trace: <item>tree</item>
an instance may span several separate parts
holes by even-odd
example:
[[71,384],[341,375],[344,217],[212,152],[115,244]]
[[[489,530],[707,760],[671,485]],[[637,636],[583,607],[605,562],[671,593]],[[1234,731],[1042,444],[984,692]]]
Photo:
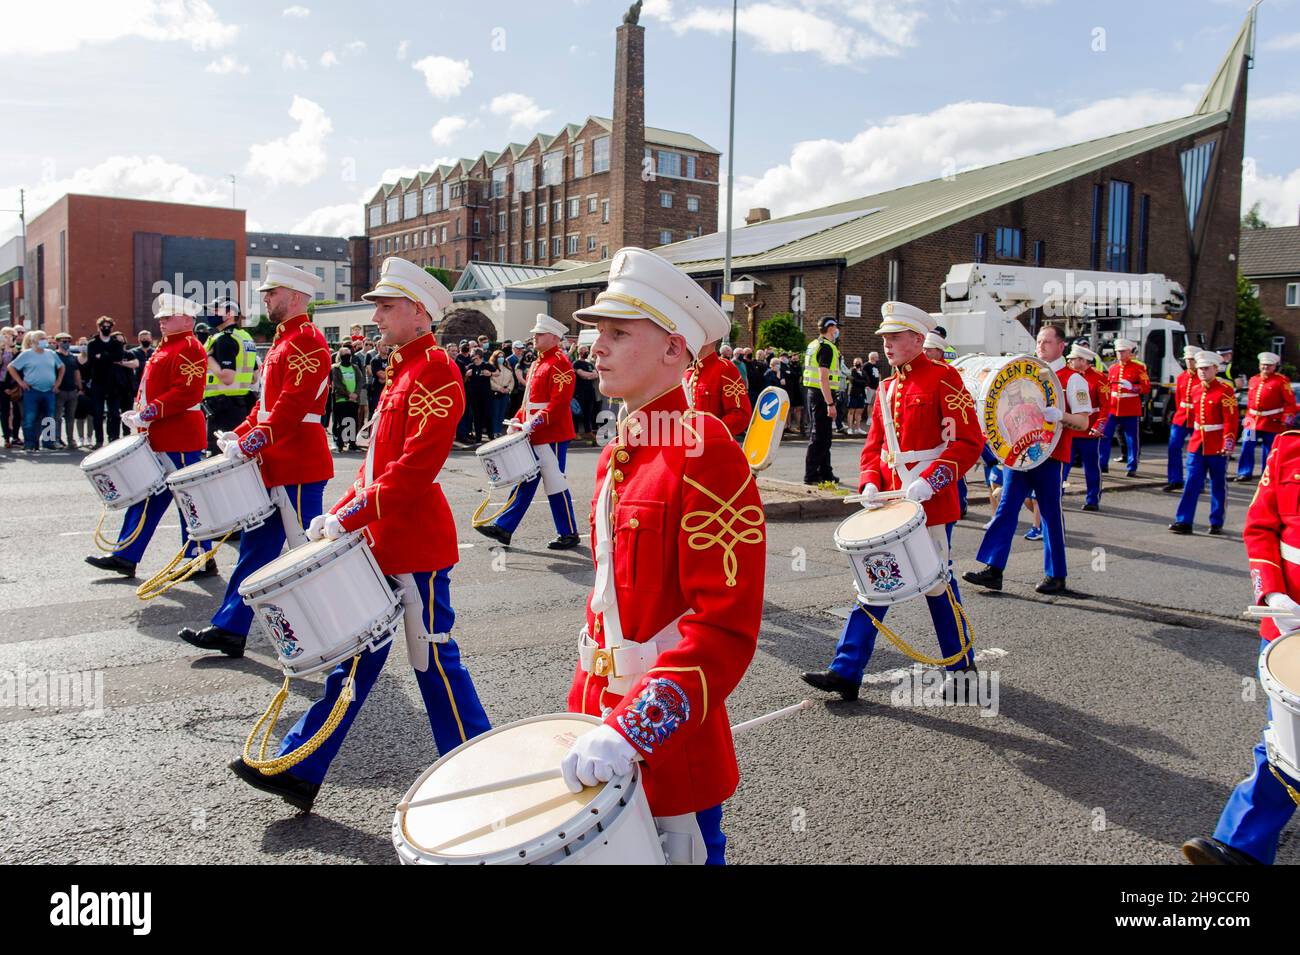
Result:
[[1269,228],[1269,224],[1263,219],[1260,213],[1260,202],[1255,202],[1241,219],[1241,226],[1244,229],[1255,230]]
[[309,318],[314,317],[314,312],[317,306],[326,306],[338,304],[336,300],[327,300],[315,301],[313,300],[307,304],[307,313]]
[[795,321],[792,313],[785,312],[775,314],[760,324],[757,347],[762,348],[772,347],[801,354],[807,345],[807,340]]
[[450,290],[454,287],[451,278],[451,274],[448,270],[431,266],[425,266],[425,271],[434,277],[446,287]]
[[1269,349],[1272,325],[1265,316],[1257,298],[1245,277],[1238,273],[1237,284],[1236,325],[1233,346],[1233,374],[1251,376],[1258,372],[1256,354]]

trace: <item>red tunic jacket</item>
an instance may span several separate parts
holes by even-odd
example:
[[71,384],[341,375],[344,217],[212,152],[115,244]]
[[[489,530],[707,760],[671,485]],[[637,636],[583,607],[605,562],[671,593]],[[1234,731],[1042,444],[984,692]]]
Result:
[[[1088,437],[1096,437],[1100,435],[1105,427],[1110,413],[1111,402],[1110,397],[1110,386],[1107,377],[1096,370],[1093,366],[1089,365],[1084,372],[1084,376],[1088,383],[1090,400],[1094,410],[1089,419],[1089,426]],[[1082,434],[1075,437],[1082,438]]]
[[747,387],[732,362],[723,360],[713,351],[700,361],[698,370],[694,365],[688,369],[683,381],[694,409],[712,414],[721,420],[733,436],[739,436],[748,426],[752,413]]
[[[235,430],[245,454],[259,457],[263,482],[269,487],[317,482],[333,477],[333,461],[319,416],[324,412],[330,368],[330,355],[323,335],[305,314],[281,322],[262,370],[262,391],[249,416]],[[315,421],[303,420],[309,415],[315,415]]]
[[1195,371],[1183,371],[1177,378],[1175,384],[1175,412],[1171,420],[1174,425],[1185,427],[1189,426],[1191,408],[1190,391],[1193,382],[1197,380],[1197,375]]
[[437,344],[431,333],[396,348],[389,359],[388,381],[379,400],[367,463],[359,469],[356,482],[331,509],[346,530],[364,529],[376,559],[386,575],[439,570],[454,565],[458,559],[456,530],[452,513],[437,477],[447,458],[466,403],[458,367]]
[[[1266,378],[1261,375],[1256,375],[1250,379],[1248,387],[1247,417],[1243,426],[1261,433],[1282,433],[1286,428],[1286,421],[1297,412],[1297,405],[1290,380],[1285,376],[1275,372]],[[1271,414],[1260,414],[1269,411],[1275,412]]]
[[[1087,389],[1090,403],[1092,398],[1091,389],[1088,385],[1086,376],[1072,370],[1067,363],[1055,372],[1061,388],[1063,412],[1072,413],[1069,391],[1072,379],[1079,379],[1081,383],[1078,387]],[[1060,429],[1061,435],[1051,457],[1068,466],[1071,461],[1072,444],[1075,437],[1084,437],[1086,432],[1073,430],[1061,422],[1057,425]],[[1094,412],[1097,406],[1093,404]]]
[[514,419],[524,423],[533,414],[540,414],[542,419],[531,435],[530,445],[539,445],[571,441],[575,436],[571,406],[576,386],[576,375],[568,356],[557,347],[538,355],[528,374],[526,399]]
[[1235,440],[1238,416],[1238,406],[1233,388],[1225,381],[1217,378],[1207,385],[1198,379],[1191,386],[1189,397],[1193,406],[1189,422],[1194,429],[1188,445],[1188,452],[1209,455],[1219,455],[1230,451]]
[[[571,711],[599,715],[604,707],[612,707],[605,723],[625,736],[643,758],[648,799],[654,815],[677,815],[713,807],[734,794],[739,778],[725,701],[743,676],[755,651],[763,604],[765,562],[764,517],[759,492],[743,452],[718,419],[686,409],[684,391],[676,386],[621,424],[618,439],[603,448],[596,475],[597,495],[611,467],[615,490],[610,512],[614,543],[613,576],[625,642],[644,642],[680,616],[681,643],[659,655],[653,667],[622,696],[607,690],[608,679],[577,669],[567,702]],[[586,615],[589,634],[603,648],[602,622],[593,613],[589,596]],[[594,500],[592,546],[595,551]]]
[[[1283,544],[1294,557],[1300,547],[1300,431],[1287,431],[1276,439],[1247,513],[1243,536],[1256,603],[1263,603],[1265,595],[1275,592],[1283,593],[1300,601],[1300,563],[1282,555]],[[1263,619],[1259,634],[1267,641],[1276,638],[1280,632],[1272,619]]]
[[[1126,363],[1116,362],[1109,367],[1108,378],[1111,391],[1112,403],[1111,414],[1117,417],[1140,417],[1142,409],[1141,397],[1150,393],[1151,387],[1146,367],[1142,362],[1131,360]],[[1119,382],[1126,381],[1133,383],[1133,390],[1126,389]]]
[[207,356],[202,344],[189,331],[182,334],[166,336],[147,362],[135,403],[143,422],[148,422],[148,441],[151,449],[160,452],[186,452],[203,450],[207,445],[205,417],[201,407],[207,372]]
[[949,437],[949,444],[940,458],[921,466],[916,475],[928,481],[936,493],[924,504],[928,526],[943,525],[959,520],[961,508],[956,484],[980,457],[985,441],[973,400],[964,385],[960,372],[945,362],[933,362],[922,354],[900,367],[881,386],[874,404],[869,432],[860,459],[859,491],[869,482],[883,491],[900,489],[899,477],[884,459],[889,454],[882,413],[882,402],[889,399],[900,452],[930,450]]

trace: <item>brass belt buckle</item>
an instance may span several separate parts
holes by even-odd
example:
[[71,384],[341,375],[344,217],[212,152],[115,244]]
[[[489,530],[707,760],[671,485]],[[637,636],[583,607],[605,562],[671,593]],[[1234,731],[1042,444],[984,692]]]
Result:
[[607,677],[612,675],[614,670],[614,659],[612,654],[609,650],[602,648],[598,648],[593,657],[592,674],[599,677]]

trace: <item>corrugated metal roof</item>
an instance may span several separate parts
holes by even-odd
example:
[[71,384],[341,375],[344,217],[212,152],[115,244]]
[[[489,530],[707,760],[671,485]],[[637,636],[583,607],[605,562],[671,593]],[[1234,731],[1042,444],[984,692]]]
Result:
[[[647,126],[644,129],[645,142],[653,144],[672,146],[678,148],[683,148],[720,155],[720,151],[709,145],[699,138],[688,133]],[[588,118],[599,124],[607,131],[612,130],[612,119],[605,117],[592,116]]]
[[1239,266],[1242,275],[1253,278],[1268,276],[1300,276],[1300,226],[1242,230],[1240,237]]
[[502,264],[473,261],[467,265],[452,292],[491,289],[499,289],[559,270],[550,267],[517,265],[506,263]]
[[1250,9],[1232,45],[1216,71],[1195,111],[1199,116],[1230,109],[1235,98],[1243,60],[1254,56],[1255,14],[1260,0],[1256,0]]

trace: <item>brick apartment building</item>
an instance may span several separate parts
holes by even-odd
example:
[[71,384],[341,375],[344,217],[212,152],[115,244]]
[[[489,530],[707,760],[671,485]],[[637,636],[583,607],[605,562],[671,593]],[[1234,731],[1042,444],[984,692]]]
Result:
[[281,233],[249,232],[246,240],[245,309],[249,315],[262,315],[266,312],[257,289],[264,277],[265,263],[270,259],[280,260],[317,276],[322,284],[314,296],[316,301],[352,302],[354,296],[352,285],[352,257],[354,249],[349,239],[337,237]]
[[[952,265],[971,261],[1086,270],[1162,273],[1183,284],[1190,304],[1183,316],[1191,341],[1214,347],[1232,343],[1235,324],[1235,284],[1247,78],[1253,50],[1254,18],[1248,16],[1197,108],[1190,116],[769,221],[761,209],[733,237],[733,280],[754,280],[753,295],[736,295],[736,314],[742,344],[752,344],[750,329],[776,313],[792,313],[810,337],[823,314],[840,318],[844,353],[864,356],[881,345],[874,333],[884,300],[904,300],[931,311],[939,311],[939,287]],[[592,300],[606,282],[608,263],[596,263],[522,283],[521,289],[548,289],[552,314],[572,324],[572,313]],[[722,292],[723,236],[719,233],[657,249],[720,298]]]
[[1300,366],[1300,225],[1248,230],[1241,232],[1239,266],[1242,274],[1253,286],[1264,314],[1272,324],[1274,333],[1271,350],[1280,355],[1284,363]]
[[502,152],[489,152],[382,186],[367,205],[365,222],[372,282],[384,257],[395,254],[420,264],[458,271],[472,260],[540,266],[607,259],[620,245],[659,246],[715,231],[718,219],[719,152],[691,134],[644,126],[644,27],[625,23],[616,30],[613,119],[590,116],[580,123],[566,125],[555,135],[539,133],[526,144],[510,143]]
[[51,335],[65,330],[75,336],[92,335],[97,317],[108,313],[128,338],[143,329],[158,330],[150,308],[159,282],[193,300],[211,301],[210,290],[229,289],[245,272],[245,210],[175,203],[68,194],[28,223],[24,285],[26,313],[31,327],[44,329]]

